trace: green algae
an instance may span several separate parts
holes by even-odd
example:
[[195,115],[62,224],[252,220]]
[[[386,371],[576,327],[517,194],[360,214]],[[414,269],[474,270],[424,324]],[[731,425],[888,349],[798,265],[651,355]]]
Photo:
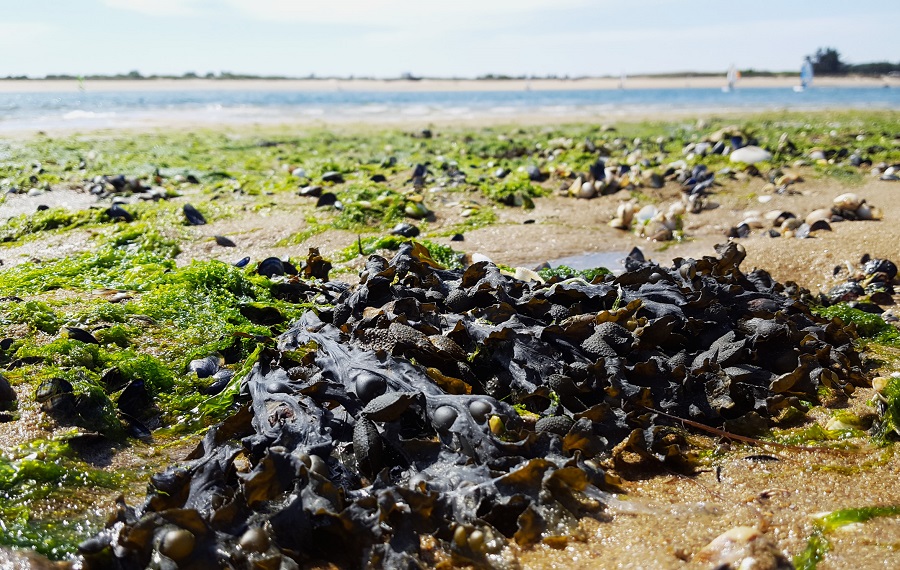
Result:
[[340,262],[351,260],[361,255],[366,256],[371,255],[381,250],[398,250],[403,243],[414,242],[424,247],[433,261],[445,268],[452,269],[458,269],[463,267],[462,260],[462,254],[447,246],[427,240],[413,240],[399,236],[390,236],[358,238],[357,242],[347,247],[336,255],[335,259]]
[[595,278],[612,274],[607,268],[600,267],[577,270],[565,265],[560,265],[552,268],[545,268],[538,271],[538,273],[545,281],[562,280],[577,278],[585,279],[585,281],[592,282]]
[[[526,207],[584,171],[602,154],[610,167],[626,163],[625,155],[635,138],[644,139],[645,159],[653,170],[665,167],[650,148],[676,152],[734,121],[712,119],[705,124],[657,123],[618,124],[614,132],[583,124],[548,127],[469,129],[449,128],[426,140],[401,131],[333,132],[322,130],[235,133],[206,131],[113,137],[91,136],[56,138],[45,137],[3,144],[8,150],[0,164],[0,191],[60,186],[85,187],[93,177],[114,173],[162,187],[170,198],[185,193],[210,221],[275,210],[278,198],[308,184],[320,184],[337,195],[344,209],[316,208],[302,198],[296,214],[307,226],[278,245],[295,245],[336,226],[364,236],[339,256],[345,261],[383,249],[395,250],[405,239],[373,237],[407,216],[405,208],[413,202],[408,173],[417,164],[424,164],[439,178],[438,164],[455,160],[466,180],[423,195],[426,206],[436,199],[488,199],[490,205],[472,209],[469,218],[439,234],[464,233],[497,222],[496,211],[506,205]],[[78,229],[89,235],[80,252],[59,260],[29,261],[12,268],[0,268],[0,297],[24,297],[24,301],[0,301],[0,333],[15,340],[0,356],[0,364],[19,361],[9,375],[12,384],[33,390],[41,380],[62,376],[105,412],[111,435],[119,425],[113,412],[120,392],[102,384],[103,372],[116,368],[125,382],[142,381],[160,409],[162,427],[154,435],[198,430],[231,412],[238,399],[240,381],[267,345],[286,325],[266,325],[250,321],[239,308],[251,305],[276,309],[288,323],[310,305],[292,305],[274,297],[271,280],[220,262],[197,262],[181,268],[175,262],[181,243],[193,237],[177,202],[139,202],[125,206],[135,219],[130,225],[109,219],[101,208],[75,212],[53,209],[13,219],[0,229],[0,247]],[[775,149],[784,135],[792,144],[775,152],[772,167],[805,158],[812,148],[822,148],[833,162],[813,165],[815,175],[856,183],[860,172],[841,163],[840,148],[858,148],[871,161],[897,162],[900,152],[895,136],[898,113],[880,111],[872,113],[771,114],[737,122],[737,127],[762,146]],[[75,527],[86,507],[42,519],[31,509],[5,511],[1,519],[19,526],[6,540],[59,557],[90,532]],[[190,359],[220,353],[236,375],[218,396],[204,395],[208,381],[186,372]],[[845,313],[868,343],[885,341],[886,328],[865,316]],[[418,241],[436,263],[458,268],[460,253],[424,239]],[[84,490],[66,479],[33,504],[58,502]],[[58,335],[62,326],[76,326],[91,331],[100,345],[85,344]],[[886,389],[888,427],[900,416],[900,384]],[[844,446],[848,433],[800,433],[804,440]],[[606,270],[583,272],[559,268],[544,279],[582,278],[591,281]],[[689,158],[689,165],[704,164],[712,170],[733,166],[721,155]],[[534,164],[548,175],[543,182],[528,181],[521,169]],[[108,288],[131,297],[114,304],[94,292]],[[345,184],[320,181],[327,170],[343,173]],[[493,177],[498,166],[512,173],[500,181]],[[371,183],[373,173],[387,176],[386,183]],[[307,171],[304,179],[290,174],[297,166]]]
[[21,215],[8,219],[5,224],[0,230],[0,242],[11,242],[19,240],[27,236],[58,229],[66,231],[91,224],[96,224],[109,219],[103,210],[97,209],[92,209],[73,211],[58,207],[39,211],[31,215]]
[[828,538],[827,534],[841,527],[851,524],[865,523],[875,518],[884,517],[891,517],[900,515],[900,506],[871,506],[873,507],[852,508],[835,511],[817,517],[814,521],[814,530],[808,540],[806,549],[795,557],[793,561],[795,566],[799,570],[814,570],[831,549],[831,544]]
[[877,395],[878,401],[878,405],[882,406],[881,414],[875,430],[876,435],[880,440],[885,441],[891,436],[895,437],[900,434],[900,377],[891,377],[887,383],[881,394]]
[[35,440],[0,453],[0,518],[3,528],[0,538],[0,546],[31,548],[53,559],[61,559],[74,553],[78,543],[102,528],[104,522],[97,514],[90,514],[98,493],[109,493],[129,482],[129,475],[122,472],[112,472],[94,468],[77,459],[69,443],[63,440]]
[[854,325],[859,335],[865,339],[880,344],[894,346],[900,346],[900,331],[883,320],[881,316],[859,310],[851,307],[845,303],[839,303],[829,307],[822,307],[814,309],[814,313],[827,318],[839,318],[843,323]]

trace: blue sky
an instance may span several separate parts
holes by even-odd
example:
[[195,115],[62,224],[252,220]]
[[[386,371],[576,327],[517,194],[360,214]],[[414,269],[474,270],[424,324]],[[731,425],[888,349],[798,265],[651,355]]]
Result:
[[808,2],[758,0],[751,2],[692,0],[455,0],[444,2],[415,0],[0,0],[0,76],[21,75],[125,73],[134,69],[145,74],[217,73],[223,71],[255,74],[395,77],[406,71],[422,76],[471,77],[486,74],[592,76],[686,71],[724,71],[732,62],[741,69],[796,70],[804,56],[821,47],[835,47],[845,62],[900,61],[896,24],[900,19],[900,1],[880,0],[865,3],[827,0]]

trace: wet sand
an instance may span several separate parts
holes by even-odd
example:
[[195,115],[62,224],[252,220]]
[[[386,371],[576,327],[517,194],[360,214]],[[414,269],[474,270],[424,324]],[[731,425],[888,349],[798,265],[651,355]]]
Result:
[[[713,538],[735,526],[759,526],[788,558],[802,551],[813,528],[811,515],[823,511],[879,505],[900,505],[900,462],[892,447],[878,450],[861,441],[862,451],[849,455],[756,449],[737,444],[710,459],[694,478],[662,472],[629,474],[623,486],[630,501],[639,507],[635,514],[612,510],[608,521],[584,520],[580,527],[581,539],[553,545],[545,544],[520,553],[520,562],[524,568],[704,568],[694,557]],[[625,252],[638,245],[647,257],[665,264],[675,257],[714,255],[713,245],[725,241],[724,232],[745,218],[747,210],[789,210],[801,216],[816,208],[828,207],[835,196],[851,190],[884,212],[881,221],[839,223],[807,240],[768,237],[760,230],[740,242],[748,253],[742,269],[764,268],[780,281],[792,280],[816,292],[835,284],[831,271],[836,264],[856,263],[864,253],[897,260],[900,241],[900,183],[869,178],[852,188],[819,176],[810,168],[796,171],[805,179],[791,187],[789,195],[766,194],[761,178],[723,183],[711,197],[718,207],[685,217],[687,239],[680,243],[649,241],[607,226],[619,203],[630,198],[625,192],[586,201],[555,196],[537,200],[535,210],[499,208],[497,224],[466,233],[464,242],[451,244],[447,238],[435,238],[457,249],[485,254],[498,263],[530,267],[544,261],[594,251]],[[195,235],[178,259],[180,264],[221,255],[210,239],[214,234],[239,237],[246,255],[296,255],[310,247],[320,247],[326,259],[345,246],[351,236],[332,230],[291,247],[275,248],[273,244],[298,230],[296,211],[304,205],[301,199],[291,196],[282,213],[252,213],[238,220],[217,221],[194,229]],[[833,549],[817,568],[900,568],[900,518],[884,518],[830,533]],[[436,194],[428,199],[439,220],[428,229],[437,232],[461,221],[461,210],[454,196]],[[62,255],[78,238],[71,235],[66,243],[34,243],[2,252],[8,264],[57,247]],[[860,389],[849,402],[859,416],[872,416],[871,389]],[[680,197],[680,188],[671,184],[651,195],[660,210]],[[694,434],[699,447],[711,449],[722,442]],[[900,358],[896,355],[877,373],[888,374],[898,369]],[[747,457],[764,454],[776,460],[758,461]],[[815,416],[824,424],[829,415],[816,411]]]

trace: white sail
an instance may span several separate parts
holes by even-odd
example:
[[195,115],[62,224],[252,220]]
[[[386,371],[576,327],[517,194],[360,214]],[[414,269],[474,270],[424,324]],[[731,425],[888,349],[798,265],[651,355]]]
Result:
[[727,85],[722,88],[723,92],[729,92],[735,90],[736,83],[739,77],[739,72],[735,69],[734,65],[731,65],[728,70],[726,77]]
[[805,90],[812,85],[813,79],[813,69],[812,62],[807,58],[802,65],[800,73],[800,85],[794,87],[794,91],[800,92]]

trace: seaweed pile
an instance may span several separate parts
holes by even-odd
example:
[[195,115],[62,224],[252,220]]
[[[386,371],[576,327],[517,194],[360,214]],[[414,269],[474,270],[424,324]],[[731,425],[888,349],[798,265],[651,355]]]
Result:
[[476,263],[463,270],[443,270],[415,242],[405,244],[392,260],[370,255],[357,288],[304,280],[308,296],[339,292],[332,308],[307,313],[262,354],[244,381],[240,411],[210,431],[186,463],[153,477],[147,501],[137,509],[121,505],[106,530],[79,546],[85,568],[292,568],[308,561],[327,560],[349,567],[407,567],[433,563],[438,550],[456,563],[506,567],[509,541],[528,546],[550,535],[567,534],[581,515],[602,516],[612,481],[603,467],[641,462],[691,469],[683,434],[669,425],[672,415],[715,426],[733,419],[771,417],[826,392],[839,399],[864,381],[851,330],[812,314],[797,286],[777,284],[765,271],[740,272],[744,249],[734,242],[716,247],[717,256],[676,260],[670,269],[629,257],[624,274],[528,282],[511,277],[489,262]]

